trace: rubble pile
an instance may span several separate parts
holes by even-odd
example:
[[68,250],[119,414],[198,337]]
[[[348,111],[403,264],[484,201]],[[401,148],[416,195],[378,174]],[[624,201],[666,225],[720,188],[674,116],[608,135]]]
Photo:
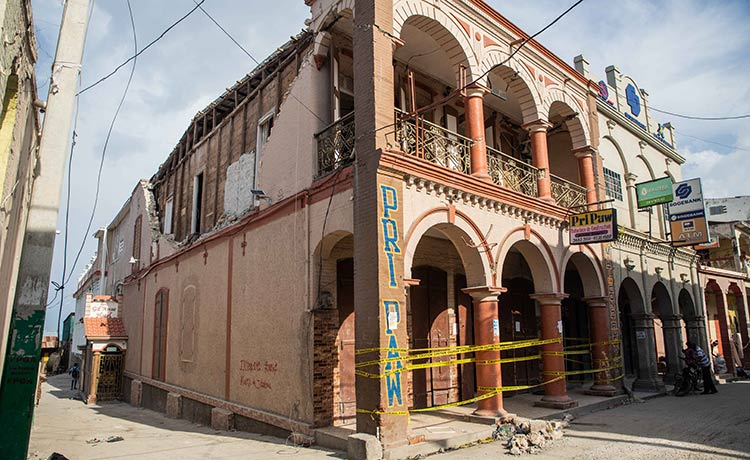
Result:
[[552,441],[563,438],[563,429],[568,426],[569,420],[559,420],[551,421],[530,419],[519,417],[513,417],[512,419],[497,422],[493,437],[497,440],[502,441],[508,449],[510,454],[515,455],[520,455],[526,453],[535,453],[544,448]]

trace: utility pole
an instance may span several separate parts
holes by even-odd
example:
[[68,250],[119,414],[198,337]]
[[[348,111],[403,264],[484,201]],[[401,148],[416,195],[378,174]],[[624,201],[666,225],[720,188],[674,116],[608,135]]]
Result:
[[38,175],[34,182],[21,254],[7,350],[0,389],[0,418],[4,426],[0,433],[0,444],[3,458],[9,460],[26,460],[33,413],[51,267],[60,199],[76,92],[86,34],[90,0],[66,0],[51,80],[37,163]]

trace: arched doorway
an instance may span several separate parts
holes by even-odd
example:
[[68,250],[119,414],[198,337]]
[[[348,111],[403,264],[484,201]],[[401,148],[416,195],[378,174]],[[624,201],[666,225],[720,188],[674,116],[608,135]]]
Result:
[[342,425],[353,421],[356,415],[355,366],[355,337],[353,250],[353,238],[350,232],[339,231],[328,235],[322,240],[314,254],[315,275],[313,279],[316,299],[312,308],[314,336],[314,370],[313,377],[315,421],[316,426]]
[[631,277],[626,277],[621,283],[618,292],[618,307],[620,314],[620,320],[622,352],[626,376],[634,379],[632,386],[633,390],[652,391],[661,391],[665,387],[657,375],[656,360],[656,351],[653,316],[646,311],[642,292],[637,283]]
[[678,302],[680,313],[682,317],[683,337],[686,341],[690,341],[700,346],[705,349],[706,345],[703,336],[703,328],[697,314],[692,297],[687,289],[682,288],[678,296]]
[[[518,341],[538,338],[540,334],[539,308],[530,296],[535,293],[534,277],[530,266],[520,249],[514,245],[507,254],[503,265],[501,285],[508,290],[500,295],[498,303],[501,341]],[[541,360],[530,360],[502,364],[502,380],[507,386],[524,385],[535,385],[541,382],[540,368]],[[522,348],[510,350],[503,355],[509,358],[515,359],[538,354],[539,350],[535,348]],[[522,242],[516,245],[525,246]]]
[[730,340],[730,332],[725,296],[721,288],[715,280],[709,280],[705,288],[705,299],[709,347],[713,354],[722,356],[729,366],[732,360],[732,344]]
[[[457,244],[467,237],[461,229],[451,224],[437,224],[426,230],[417,243],[411,262],[411,278],[408,298],[407,327],[410,349],[429,349],[474,344],[472,299],[462,291],[470,284],[483,279],[483,269],[478,251],[463,244],[460,254]],[[474,364],[462,364],[414,369],[408,374],[409,390],[409,407],[414,408],[432,407],[474,397],[476,393],[476,370]],[[448,356],[414,361],[412,364],[433,363],[455,359]]]
[[654,326],[655,346],[657,361],[657,370],[659,374],[666,382],[671,383],[682,367],[680,359],[680,352],[682,348],[681,324],[673,309],[670,293],[662,282],[656,282],[652,288],[651,299],[651,305],[654,316]]

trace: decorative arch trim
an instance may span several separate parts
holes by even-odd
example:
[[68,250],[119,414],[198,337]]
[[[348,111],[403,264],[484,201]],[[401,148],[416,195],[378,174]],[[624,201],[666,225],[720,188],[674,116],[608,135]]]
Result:
[[[497,262],[495,263],[493,277],[495,282],[497,275],[497,266],[514,244],[519,241],[523,240],[530,241],[530,236],[535,236],[542,248],[537,246],[538,249],[543,249],[541,252],[544,259],[546,254],[547,269],[552,274],[551,281],[556,292],[560,292],[561,288],[561,279],[559,270],[555,262],[554,254],[548,244],[541,235],[535,230],[526,226],[520,226],[508,232],[498,246],[495,258]],[[515,239],[511,245],[507,244],[516,233],[523,233],[523,238]],[[529,235],[529,238],[526,238],[526,231]]]

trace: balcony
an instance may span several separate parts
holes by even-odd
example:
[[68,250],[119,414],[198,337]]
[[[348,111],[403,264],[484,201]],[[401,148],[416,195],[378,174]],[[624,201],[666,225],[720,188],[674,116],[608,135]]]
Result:
[[317,150],[317,157],[318,161],[316,177],[321,177],[350,163],[354,159],[355,141],[355,133],[354,112],[351,112],[330,125],[316,135],[318,149]]
[[586,188],[551,174],[551,194],[557,204],[562,207],[569,208],[573,208],[577,207],[584,211],[583,207],[586,205]]
[[[426,120],[421,116],[403,119],[404,113],[396,109],[396,118],[395,143],[402,152],[467,175],[471,173],[470,151],[473,141],[468,138]],[[488,172],[493,182],[500,186],[531,197],[538,197],[538,187],[537,182],[540,172],[537,168],[491,147],[487,147]],[[552,175],[551,180],[552,195],[558,205],[567,208],[582,206],[586,204],[586,188],[556,176]]]

